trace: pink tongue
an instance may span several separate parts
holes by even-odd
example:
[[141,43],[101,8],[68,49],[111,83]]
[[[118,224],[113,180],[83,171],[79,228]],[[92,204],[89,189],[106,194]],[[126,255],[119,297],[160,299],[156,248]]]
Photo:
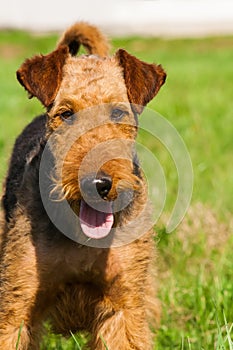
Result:
[[81,200],[80,211],[80,215],[79,213],[81,227],[85,235],[89,237],[90,238],[99,239],[103,238],[108,235],[112,227],[114,218],[113,216],[112,209],[112,205],[110,202],[106,202],[106,206],[104,209],[104,213],[103,211],[99,211],[95,209],[88,205],[85,201]]

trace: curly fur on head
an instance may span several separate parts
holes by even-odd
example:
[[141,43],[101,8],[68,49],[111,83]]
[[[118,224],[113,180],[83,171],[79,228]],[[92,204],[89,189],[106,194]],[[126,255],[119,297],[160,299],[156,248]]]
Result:
[[62,36],[58,43],[58,47],[62,45],[67,45],[72,56],[76,55],[81,45],[83,45],[86,49],[89,54],[94,54],[103,57],[107,56],[109,53],[110,46],[107,39],[96,27],[89,24],[85,22],[78,22],[66,30]]

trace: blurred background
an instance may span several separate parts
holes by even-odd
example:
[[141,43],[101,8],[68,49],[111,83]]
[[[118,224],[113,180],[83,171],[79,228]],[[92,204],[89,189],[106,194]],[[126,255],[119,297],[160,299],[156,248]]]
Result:
[[79,0],[54,1],[50,0],[31,1],[29,0],[8,0],[1,3],[0,22],[0,27],[5,28],[29,29],[39,31],[61,30],[71,23],[78,20],[85,20],[101,26],[107,32],[112,35],[127,35],[131,34],[142,35],[181,36],[195,36],[215,34],[228,34],[233,32],[233,4],[232,0],[224,0],[220,1],[212,0],[138,0],[120,0],[116,1],[110,0],[87,0],[83,1]]

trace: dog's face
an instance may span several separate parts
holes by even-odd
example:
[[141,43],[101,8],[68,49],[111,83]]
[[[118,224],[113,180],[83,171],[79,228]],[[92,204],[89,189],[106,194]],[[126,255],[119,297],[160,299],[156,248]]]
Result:
[[101,238],[107,235],[120,217],[120,213],[127,211],[132,201],[143,190],[144,182],[137,161],[134,142],[137,134],[137,115],[141,113],[144,107],[157,93],[164,82],[166,76],[161,66],[154,65],[145,63],[130,55],[125,50],[120,50],[112,57],[85,56],[73,57],[66,46],[60,46],[57,50],[46,56],[38,56],[26,61],[17,72],[18,79],[31,95],[36,97],[47,107],[48,121],[48,136],[51,142],[51,149],[55,159],[56,177],[55,175],[56,187],[79,215],[83,232],[90,238]]

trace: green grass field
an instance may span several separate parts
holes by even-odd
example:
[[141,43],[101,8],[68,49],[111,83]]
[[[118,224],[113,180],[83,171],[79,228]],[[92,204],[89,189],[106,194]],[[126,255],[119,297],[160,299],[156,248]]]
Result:
[[[166,175],[167,193],[165,211],[157,225],[158,267],[159,295],[163,310],[160,329],[156,332],[155,349],[160,350],[178,349],[197,350],[233,350],[233,243],[232,232],[233,220],[231,214],[233,210],[233,121],[232,117],[233,105],[233,65],[233,37],[220,37],[216,38],[185,40],[167,40],[139,38],[117,39],[113,40],[113,51],[120,46],[138,57],[149,62],[162,63],[168,74],[167,82],[150,106],[157,111],[173,124],[187,145],[192,160],[194,173],[194,184],[192,201],[188,213],[178,228],[170,234],[166,233],[163,222],[174,206],[177,188],[177,176],[176,169],[167,151],[158,142],[141,132],[139,138],[157,157]],[[20,32],[0,32],[0,177],[1,183],[6,172],[7,164],[15,137],[34,116],[44,110],[36,100],[28,100],[25,92],[16,81],[15,72],[24,59],[38,53],[47,53],[53,49],[58,37],[54,35],[41,37]],[[73,336],[67,341],[51,334],[44,339],[43,349],[52,350],[62,350],[81,349],[86,340],[84,335]]]

